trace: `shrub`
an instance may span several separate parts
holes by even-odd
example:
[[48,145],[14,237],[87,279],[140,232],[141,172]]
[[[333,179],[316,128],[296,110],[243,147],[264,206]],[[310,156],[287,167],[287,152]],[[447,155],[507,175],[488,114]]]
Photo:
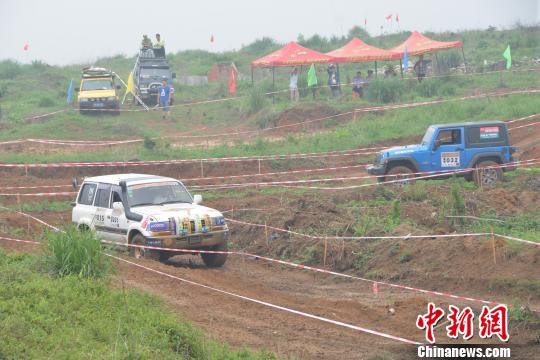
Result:
[[61,277],[71,275],[87,278],[94,278],[103,277],[107,275],[110,268],[110,261],[104,253],[100,242],[96,237],[94,232],[88,231],[79,231],[74,225],[66,227],[63,231],[53,232],[49,231],[45,233],[45,238],[47,243],[46,262],[53,273]]
[[0,63],[0,79],[7,79],[11,80],[15,78],[20,74],[22,73],[22,66],[17,62],[10,60],[6,60],[1,62]]
[[409,253],[407,252],[405,253],[404,253],[400,256],[399,261],[401,263],[405,263],[411,261],[413,256]]
[[55,101],[48,97],[42,97],[39,101],[38,106],[41,107],[51,107],[55,105]]
[[404,82],[400,80],[394,79],[388,79],[384,80],[376,80],[370,83],[367,89],[366,94],[366,98],[370,101],[382,103],[386,103],[395,102],[399,101],[403,94],[405,90]]
[[427,79],[417,84],[416,89],[416,91],[420,96],[425,97],[433,97],[439,95],[439,92],[441,85],[440,81],[435,79]]
[[265,113],[258,116],[255,121],[259,128],[263,129],[266,128],[271,125],[271,126],[275,127],[276,126],[279,119],[278,113],[274,112],[265,112]]
[[390,227],[393,227],[399,225],[401,221],[400,217],[401,217],[400,205],[400,201],[396,199],[394,201],[393,199],[391,210],[389,216],[388,214],[387,222]]
[[143,147],[149,150],[153,150],[154,149],[156,145],[156,141],[149,137],[145,136],[144,138]]
[[262,89],[259,87],[254,87],[250,92],[247,99],[249,112],[251,113],[255,113],[261,110],[264,106],[266,102],[266,98],[264,93]]

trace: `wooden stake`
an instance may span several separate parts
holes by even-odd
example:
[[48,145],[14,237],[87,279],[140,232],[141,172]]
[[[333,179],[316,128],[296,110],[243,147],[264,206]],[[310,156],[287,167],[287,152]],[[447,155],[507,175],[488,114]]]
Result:
[[261,159],[258,159],[258,174],[261,174]]
[[264,224],[265,228],[265,237],[267,245],[269,245],[268,231],[267,227],[267,223],[266,220]]
[[201,177],[204,177],[204,171],[203,164],[203,160],[201,160],[200,163],[201,173]]
[[494,234],[493,225],[490,225],[491,237],[492,243],[493,257],[493,261],[495,265],[496,263],[496,253],[495,242],[495,238]]
[[323,267],[326,267],[327,250],[327,239],[325,236],[324,245],[324,252],[323,263]]

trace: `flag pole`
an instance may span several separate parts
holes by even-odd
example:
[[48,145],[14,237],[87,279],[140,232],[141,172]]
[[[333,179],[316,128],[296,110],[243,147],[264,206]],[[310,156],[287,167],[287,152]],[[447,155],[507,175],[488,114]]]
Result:
[[464,47],[463,46],[461,47],[462,53],[464,64],[464,72],[467,73],[467,64],[464,51]]
[[403,73],[403,65],[401,57],[400,59],[400,69],[402,80],[404,76]]
[[377,61],[373,62],[375,63],[375,77],[377,77]]
[[272,66],[272,102],[275,103],[275,68],[276,67]]

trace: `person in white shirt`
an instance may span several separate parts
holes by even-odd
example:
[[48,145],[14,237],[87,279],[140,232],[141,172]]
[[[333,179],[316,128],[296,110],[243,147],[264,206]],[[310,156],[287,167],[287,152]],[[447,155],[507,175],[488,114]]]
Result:
[[289,76],[289,83],[290,91],[291,101],[297,101],[299,100],[298,81],[298,68],[294,67]]

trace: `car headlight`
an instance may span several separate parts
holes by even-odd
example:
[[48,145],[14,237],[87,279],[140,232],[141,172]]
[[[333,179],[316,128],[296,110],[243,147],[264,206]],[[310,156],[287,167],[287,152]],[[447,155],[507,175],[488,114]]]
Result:
[[107,97],[107,99],[106,100],[110,102],[116,101],[116,97]]
[[222,216],[218,216],[220,217],[214,217],[213,220],[213,225],[219,226],[220,225],[225,225],[225,218]]

